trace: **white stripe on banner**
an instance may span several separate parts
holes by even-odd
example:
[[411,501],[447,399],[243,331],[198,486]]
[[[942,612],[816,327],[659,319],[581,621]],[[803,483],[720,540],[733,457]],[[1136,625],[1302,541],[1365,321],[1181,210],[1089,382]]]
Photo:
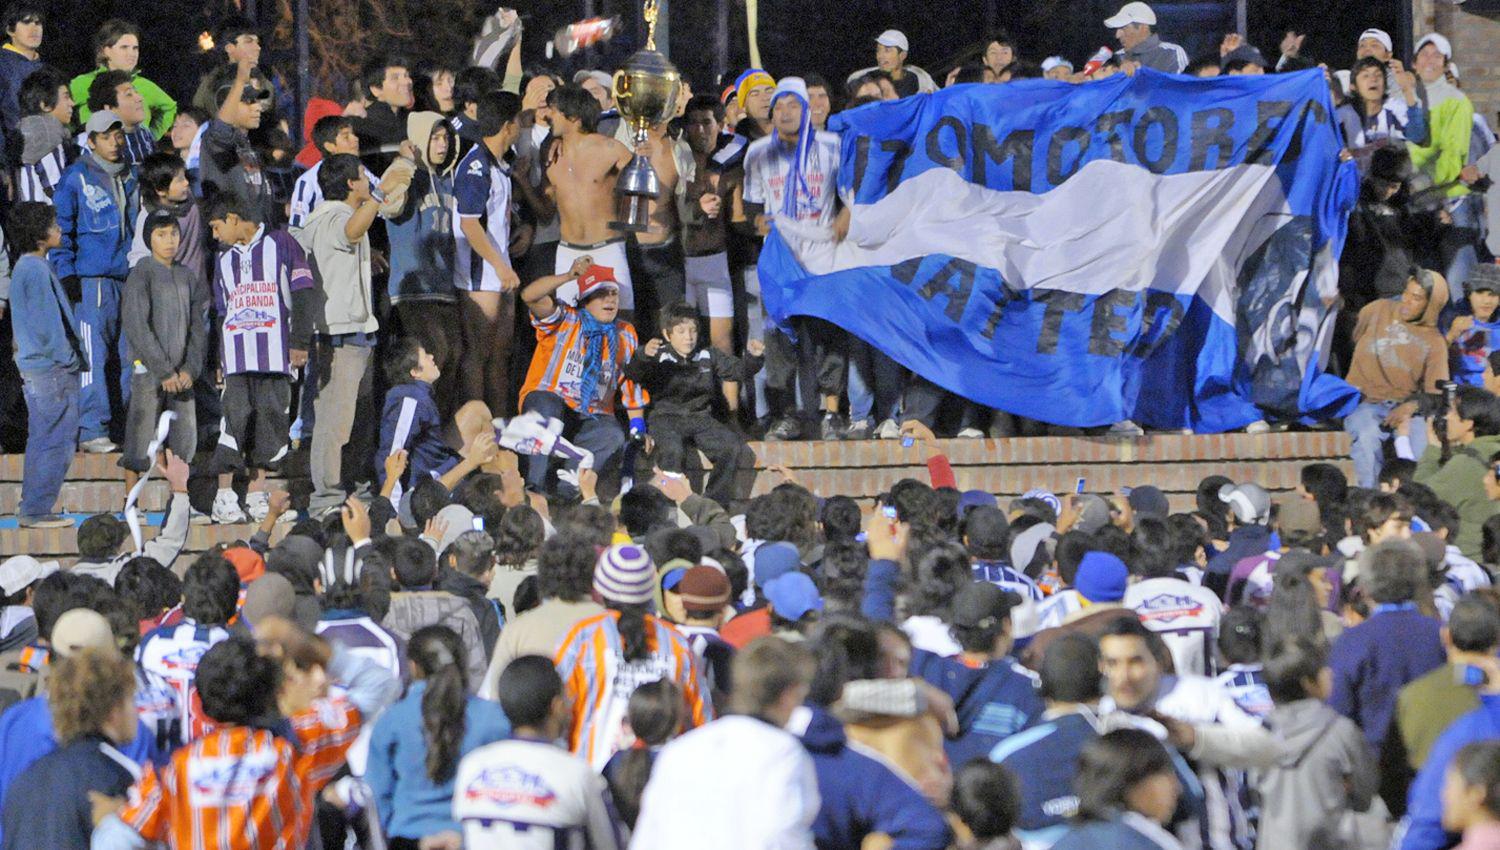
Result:
[[1200,296],[1218,316],[1233,325],[1236,276],[1244,261],[1292,216],[1279,179],[1270,165],[1241,164],[1222,169],[1165,175],[1110,160],[1092,160],[1060,186],[1044,194],[993,190],[970,182],[951,169],[931,169],[904,181],[881,201],[857,206],[848,237],[829,256],[788,239],[813,274],[870,266],[889,266],[922,255],[947,254],[998,270],[1007,284],[1018,289],[1051,289],[1098,295],[1117,289],[1167,291]]

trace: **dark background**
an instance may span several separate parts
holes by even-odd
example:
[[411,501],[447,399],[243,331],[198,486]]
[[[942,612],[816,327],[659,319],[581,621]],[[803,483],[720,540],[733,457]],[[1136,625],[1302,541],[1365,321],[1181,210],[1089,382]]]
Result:
[[[936,76],[982,50],[990,32],[1004,28],[1019,42],[1022,57],[1033,62],[1059,52],[1079,65],[1101,45],[1118,46],[1102,23],[1124,0],[841,0],[760,0],[760,44],[764,64],[775,75],[816,71],[836,82],[855,69],[873,64],[873,36],[890,26],[905,31],[913,46],[911,60]],[[198,34],[238,7],[234,0],[51,0],[43,58],[70,75],[91,67],[91,35],[100,22],[116,15],[136,22],[143,31],[142,71],[180,100],[188,98],[210,61],[197,47]],[[355,54],[397,48],[416,58],[463,58],[475,21],[494,8],[483,0],[309,0],[316,10],[337,9],[341,33]],[[1307,33],[1304,53],[1338,68],[1352,64],[1356,35],[1370,25],[1398,34],[1401,0],[1249,0],[1249,38],[1274,61],[1282,33],[1288,26]],[[714,77],[717,0],[671,0],[671,57],[700,91],[724,85]],[[1191,57],[1217,52],[1218,40],[1235,25],[1233,0],[1207,0],[1203,2],[1154,3],[1165,39],[1183,44]],[[526,25],[525,61],[528,66],[547,64],[566,73],[584,65],[585,57],[547,63],[542,48],[555,29],[583,15],[586,0],[508,0],[519,6]],[[267,54],[289,81],[295,79],[289,0],[239,0],[256,6]],[[595,66],[612,67],[645,41],[638,0],[591,0],[595,14],[622,16],[625,31],[592,57]],[[729,5],[728,80],[749,65],[742,0],[723,0]],[[342,96],[347,89],[347,79],[314,79],[312,94]],[[418,25],[392,33],[387,11],[398,8]]]

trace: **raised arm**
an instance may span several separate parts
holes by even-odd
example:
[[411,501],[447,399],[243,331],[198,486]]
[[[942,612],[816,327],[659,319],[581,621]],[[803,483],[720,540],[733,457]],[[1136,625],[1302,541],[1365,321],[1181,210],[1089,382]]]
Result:
[[592,256],[585,255],[576,259],[570,269],[565,273],[541,277],[523,288],[520,296],[536,319],[543,319],[551,315],[556,309],[556,303],[552,296],[558,288],[569,282],[576,281],[593,262]]

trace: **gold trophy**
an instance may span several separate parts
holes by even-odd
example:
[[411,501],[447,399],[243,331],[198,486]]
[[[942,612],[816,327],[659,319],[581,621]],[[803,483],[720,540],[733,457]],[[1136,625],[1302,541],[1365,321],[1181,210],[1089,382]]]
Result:
[[[614,75],[612,87],[617,108],[631,129],[634,148],[647,140],[649,127],[674,118],[681,84],[681,75],[667,58],[655,49],[654,32],[657,16],[657,0],[644,0],[643,15],[648,27],[646,47],[632,55]],[[611,227],[622,231],[643,232],[648,229],[648,202],[657,199],[661,192],[660,182],[648,158],[636,153],[619,176],[616,190],[619,200],[619,221],[611,222]]]

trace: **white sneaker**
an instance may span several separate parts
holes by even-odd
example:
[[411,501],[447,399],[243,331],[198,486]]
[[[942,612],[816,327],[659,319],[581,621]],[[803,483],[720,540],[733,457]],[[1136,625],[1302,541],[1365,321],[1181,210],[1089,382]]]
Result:
[[212,508],[211,518],[215,524],[237,524],[247,522],[247,517],[241,508],[237,497],[233,490],[221,489],[217,493]]
[[882,421],[876,431],[877,438],[883,440],[893,440],[898,439],[901,437],[899,424],[893,419],[887,419]]
[[956,434],[957,438],[966,439],[980,439],[986,436],[984,432],[976,428],[971,427],[963,429]]
[[[263,522],[269,513],[269,493],[261,491],[247,493],[246,506],[251,519],[255,522]],[[277,520],[278,524],[294,522],[296,518],[295,511],[289,510],[280,515]],[[340,506],[335,506],[334,511],[338,510]]]
[[1267,433],[1270,429],[1269,424],[1264,420],[1257,420],[1244,427],[1245,434],[1260,434]]
[[195,509],[190,509],[190,524],[195,526],[208,525],[213,523],[213,518],[209,515],[201,512]]
[[119,447],[107,437],[98,437],[83,442],[79,445],[79,449],[85,453],[100,454],[115,452]]
[[1111,426],[1109,430],[1109,436],[1122,437],[1139,437],[1144,435],[1143,429],[1137,424],[1130,420],[1124,420]]

